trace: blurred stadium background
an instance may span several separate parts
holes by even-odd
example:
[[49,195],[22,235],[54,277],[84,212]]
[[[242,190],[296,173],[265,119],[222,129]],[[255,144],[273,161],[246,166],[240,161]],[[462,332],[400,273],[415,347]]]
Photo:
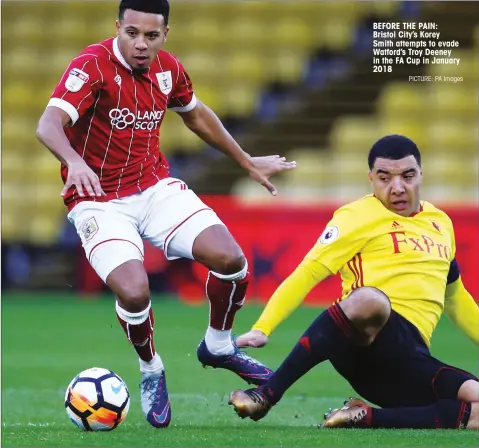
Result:
[[[178,55],[191,75],[198,96],[216,111],[247,152],[253,155],[281,154],[298,162],[298,169],[275,180],[282,196],[273,198],[226,158],[191,134],[173,112],[167,115],[161,131],[161,148],[170,160],[173,175],[181,177],[216,208],[244,246],[257,279],[256,297],[265,298],[311,246],[334,207],[368,193],[366,154],[373,140],[387,133],[402,133],[416,140],[424,155],[424,197],[455,213],[461,251],[477,258],[478,159],[479,2],[448,2],[196,1],[171,0],[170,34],[165,49]],[[2,273],[3,289],[65,289],[67,284],[84,293],[97,293],[104,288],[85,263],[75,230],[66,220],[66,210],[59,195],[61,187],[58,162],[35,140],[36,123],[70,59],[89,44],[112,36],[118,2],[90,1],[6,1],[2,2]],[[460,48],[454,50],[454,57],[461,57],[461,65],[395,66],[392,73],[372,74],[372,22],[389,20],[436,22],[443,40],[459,40]],[[183,261],[166,264],[160,252],[147,247],[147,263],[154,291],[179,293],[192,300],[202,296],[201,269]],[[413,83],[406,80],[411,73],[463,77],[459,83]]]
[[[181,177],[214,207],[243,247],[253,274],[249,297],[263,302],[292,270],[316,240],[335,207],[369,192],[366,157],[372,142],[386,133],[402,133],[416,140],[424,155],[424,196],[449,212],[455,221],[459,261],[466,286],[479,300],[479,216],[478,153],[479,2],[208,1],[171,0],[170,34],[165,49],[177,54],[191,75],[198,96],[216,111],[247,152],[253,155],[282,154],[298,162],[297,170],[274,180],[281,194],[274,199],[227,159],[189,133],[174,112],[167,115],[161,131],[161,148],[169,159],[173,175]],[[70,60],[87,45],[113,35],[118,2],[84,1],[10,1],[2,1],[2,333],[2,443],[12,446],[108,445],[221,446],[317,446],[425,445],[472,446],[478,441],[470,434],[387,432],[351,436],[350,432],[318,435],[314,425],[323,413],[353,391],[327,364],[300,381],[264,425],[238,420],[226,406],[225,394],[242,385],[233,374],[200,369],[193,353],[206,325],[207,306],[193,307],[181,302],[204,301],[203,269],[183,259],[167,263],[159,250],[146,246],[146,264],[154,296],[158,326],[157,345],[167,365],[177,427],[160,437],[146,430],[135,387],[139,377],[134,355],[116,322],[111,296],[88,265],[74,228],[66,221],[66,210],[59,195],[62,187],[57,160],[35,140],[35,127],[50,95]],[[66,418],[62,405],[64,389],[75,373],[99,363],[119,373],[131,388],[133,404],[123,430],[94,439],[78,435]],[[436,22],[443,40],[459,40],[460,46],[453,55],[461,58],[460,66],[394,66],[393,73],[372,74],[372,23],[387,20]],[[433,342],[433,354],[450,363],[477,373],[477,348],[446,321],[441,323]],[[277,367],[301,332],[317,312],[303,307],[282,326],[271,345],[256,355],[273,368]],[[339,295],[339,279],[329,279],[309,296],[308,301],[322,306]],[[240,312],[234,327],[238,333],[247,330],[258,315],[262,306],[249,306]],[[459,83],[408,83],[407,76],[425,74],[463,77]],[[106,300],[81,300],[88,296]]]

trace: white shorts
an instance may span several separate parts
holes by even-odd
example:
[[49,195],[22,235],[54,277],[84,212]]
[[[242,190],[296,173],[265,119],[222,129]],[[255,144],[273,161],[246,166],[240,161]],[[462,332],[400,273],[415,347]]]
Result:
[[115,268],[132,259],[144,260],[143,238],[154,246],[162,249],[167,259],[187,258],[193,259],[192,248],[196,237],[205,229],[214,225],[224,225],[214,211],[202,202],[194,192],[190,190],[183,181],[173,178],[167,178],[160,181],[155,185],[140,193],[123,198],[104,202],[85,201],[78,204],[68,213],[68,218],[75,226],[89,262],[104,282]]

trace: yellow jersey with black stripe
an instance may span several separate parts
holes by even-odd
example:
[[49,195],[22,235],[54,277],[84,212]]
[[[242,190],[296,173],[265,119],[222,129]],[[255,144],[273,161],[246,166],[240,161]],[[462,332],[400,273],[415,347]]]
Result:
[[428,202],[421,202],[420,212],[408,217],[403,217],[390,211],[372,194],[337,209],[317,242],[302,262],[305,267],[319,263],[328,268],[333,274],[340,273],[342,280],[342,297],[338,300],[344,300],[355,289],[364,286],[374,287],[383,291],[389,298],[393,309],[416,326],[428,344],[444,309],[445,293],[452,261],[455,259],[455,240],[452,222],[446,214]]

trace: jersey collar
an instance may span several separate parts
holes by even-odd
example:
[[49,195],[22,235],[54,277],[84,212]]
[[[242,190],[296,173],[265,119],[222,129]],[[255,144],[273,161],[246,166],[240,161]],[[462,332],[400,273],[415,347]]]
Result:
[[122,55],[119,49],[118,43],[118,39],[116,36],[113,41],[113,52],[115,56],[124,67],[130,70],[132,70],[131,66],[128,64]]
[[420,201],[420,207],[418,212],[414,212],[407,217],[413,217],[417,215],[423,211],[423,205]]

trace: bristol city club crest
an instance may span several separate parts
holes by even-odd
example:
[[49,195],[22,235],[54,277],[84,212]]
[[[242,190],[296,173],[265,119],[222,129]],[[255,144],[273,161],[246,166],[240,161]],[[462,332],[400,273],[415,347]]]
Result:
[[85,222],[83,224],[81,229],[85,240],[85,242],[87,242],[93,238],[95,236],[99,229],[98,225],[95,218],[91,217]]
[[156,73],[156,75],[159,85],[160,89],[163,94],[167,95],[171,92],[172,88],[172,76],[171,71],[168,71],[164,72]]

